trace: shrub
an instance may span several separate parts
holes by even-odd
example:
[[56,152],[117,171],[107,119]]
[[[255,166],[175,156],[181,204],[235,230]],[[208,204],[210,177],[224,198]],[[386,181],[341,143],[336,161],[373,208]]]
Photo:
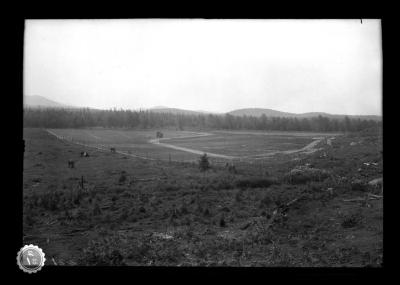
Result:
[[271,205],[274,201],[271,197],[271,196],[267,194],[261,199],[260,204],[260,208],[265,207],[267,207]]
[[219,221],[220,228],[221,227],[225,227],[226,225],[226,224],[225,220],[223,216],[222,215]]
[[200,157],[199,162],[199,167],[201,171],[205,171],[209,169],[210,168],[210,164],[209,159],[206,153],[205,153]]
[[143,262],[150,249],[151,249],[149,244],[148,243],[139,241],[140,242],[134,243],[132,244],[129,249],[127,258],[137,261],[135,262]]
[[126,187],[122,186],[116,186],[112,188],[113,192],[117,193],[115,194],[120,194],[126,191],[129,191]]
[[362,216],[361,214],[357,212],[350,215],[344,217],[341,224],[343,228],[352,228],[358,225],[362,222]]
[[123,209],[123,210],[119,217],[120,220],[123,221],[127,220],[128,216],[128,212],[127,209]]
[[242,200],[243,193],[243,189],[242,189],[238,191],[237,191],[235,195],[235,201],[237,202],[241,202]]
[[230,211],[229,207],[226,207],[226,206],[220,209],[220,210],[224,212],[230,212]]
[[91,240],[88,247],[83,250],[83,255],[80,260],[81,265],[108,266],[116,266],[125,265],[123,256],[118,248],[120,244],[120,240],[114,236],[110,238],[105,238],[95,241]]
[[24,215],[24,220],[26,225],[28,226],[32,226],[35,222],[35,221],[32,216],[32,212],[30,210],[30,212]]
[[127,179],[125,171],[123,171],[120,175],[119,180],[119,184],[121,184],[125,183]]
[[266,178],[247,178],[243,179],[240,179],[235,181],[235,182],[236,187],[243,188],[241,189],[252,188],[266,188],[276,183],[274,180]]
[[162,190],[167,191],[176,191],[180,189],[181,188],[177,185],[167,184],[162,186]]
[[183,215],[185,215],[189,213],[187,208],[185,207],[187,206],[181,206],[180,210],[180,214]]
[[33,196],[33,201],[34,205],[39,206],[47,210],[54,211],[60,209],[65,206],[63,202],[65,198],[61,192],[59,191],[49,191],[39,196]]
[[77,220],[78,220],[82,221],[88,219],[88,217],[86,213],[83,209],[79,209],[77,213],[77,218],[76,216]]
[[218,179],[214,179],[214,181],[212,183],[214,189],[233,189],[235,186],[233,182],[232,184],[232,181],[225,177],[226,178]]
[[101,214],[101,210],[99,205],[96,201],[95,204],[93,208],[93,215],[99,215]]
[[287,181],[292,184],[302,184],[306,183],[310,181],[322,181],[324,180],[330,176],[328,172],[324,170],[315,168],[301,166],[301,167],[296,168],[291,170],[288,174],[285,175],[284,179]]
[[351,184],[351,190],[354,191],[360,191],[364,192],[368,190],[368,186],[360,180],[358,179],[354,180]]
[[235,165],[229,164],[231,165],[227,165],[228,172],[232,174],[236,174],[238,173],[236,169]]
[[179,247],[179,243],[175,242],[171,240],[166,241],[156,240],[159,242],[151,242],[151,249],[148,251],[147,256],[148,259],[154,260],[154,265],[160,265],[175,264],[184,257],[184,253],[182,251]]
[[106,224],[107,223],[111,222],[111,217],[110,213],[108,213],[104,215],[103,220]]

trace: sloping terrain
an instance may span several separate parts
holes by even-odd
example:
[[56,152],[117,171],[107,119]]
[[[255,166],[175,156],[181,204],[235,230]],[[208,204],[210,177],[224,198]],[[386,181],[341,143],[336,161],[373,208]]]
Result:
[[26,95],[28,96],[24,96],[24,106],[27,107],[40,107],[47,108],[45,107],[58,108],[69,108],[72,107],[64,104],[62,104],[57,102],[46,98],[42,96],[36,95],[31,95],[33,96]]
[[[374,131],[339,136],[326,141],[317,152],[309,154],[281,154],[260,163],[237,163],[235,168],[214,165],[206,172],[201,172],[196,163],[154,161],[131,157],[121,154],[95,150],[59,140],[42,129],[23,129],[26,145],[24,157],[24,243],[38,244],[45,252],[47,265],[152,265],[195,266],[381,266],[383,255],[383,188],[378,179],[382,177],[382,136]],[[75,160],[75,168],[68,168],[68,159]],[[80,157],[81,151],[87,151],[90,157]]]

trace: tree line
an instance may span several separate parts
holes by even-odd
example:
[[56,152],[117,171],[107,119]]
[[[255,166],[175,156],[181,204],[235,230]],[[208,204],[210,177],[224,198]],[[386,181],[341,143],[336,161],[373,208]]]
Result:
[[345,117],[341,119],[334,119],[322,116],[308,118],[284,117],[268,117],[264,115],[260,117],[250,116],[235,116],[228,114],[221,115],[213,114],[185,114],[161,113],[148,111],[116,110],[118,109],[106,110],[94,110],[86,108],[78,109],[46,108],[28,108],[24,108],[23,117],[24,127],[63,128],[77,128],[94,127],[117,128],[137,128],[144,129],[172,127],[182,131],[186,128],[219,129],[239,130],[243,129],[254,130],[300,131],[333,132],[347,132],[360,131],[365,129],[379,127],[382,122],[371,120],[363,120],[359,118],[355,118]]

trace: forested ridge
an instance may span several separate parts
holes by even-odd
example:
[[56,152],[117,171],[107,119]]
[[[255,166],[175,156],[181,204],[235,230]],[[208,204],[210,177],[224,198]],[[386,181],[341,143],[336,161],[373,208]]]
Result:
[[381,125],[381,121],[366,120],[351,118],[346,116],[342,119],[334,119],[322,116],[307,118],[269,117],[264,115],[260,117],[246,116],[235,116],[228,114],[221,115],[211,114],[185,114],[161,113],[148,111],[116,110],[118,109],[106,110],[96,110],[85,108],[80,109],[52,108],[32,108],[26,107],[23,112],[24,120],[24,127],[65,128],[101,127],[110,128],[139,128],[144,129],[170,127],[175,127],[180,130],[187,128],[216,129],[243,130],[243,129],[254,130],[302,131],[333,132],[346,132],[359,131],[370,128],[378,127]]

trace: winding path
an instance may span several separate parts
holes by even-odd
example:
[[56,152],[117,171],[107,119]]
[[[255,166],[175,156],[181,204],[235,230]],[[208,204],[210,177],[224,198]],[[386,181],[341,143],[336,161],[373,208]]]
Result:
[[202,151],[178,146],[170,144],[159,142],[162,141],[173,139],[192,138],[196,137],[209,136],[214,135],[211,133],[194,133],[194,135],[183,136],[177,137],[162,138],[154,139],[149,140],[149,143],[173,149],[187,152],[202,155],[205,153],[209,156],[214,157],[228,159],[236,159],[240,157],[237,157],[219,154]]
[[[262,154],[247,156],[231,156],[213,153],[203,151],[184,147],[180,147],[175,145],[159,142],[162,141],[173,139],[191,138],[204,136],[208,136],[215,135],[212,133],[197,133],[193,132],[194,135],[183,136],[177,137],[164,138],[154,139],[149,140],[149,144],[150,143],[173,149],[192,153],[201,155],[205,153],[211,157],[215,157],[227,159],[260,159],[272,156],[276,154],[287,154],[300,153],[309,154],[314,152],[320,150],[315,147],[325,138],[323,137],[315,137],[313,141],[304,147],[299,149],[280,151],[275,151]],[[269,135],[266,133],[261,133],[247,132],[242,134],[246,134]],[[233,132],[227,132],[225,133],[235,133]],[[238,131],[236,134],[240,134]],[[224,132],[223,130],[219,132]]]
[[261,154],[251,156],[247,156],[243,158],[248,158],[261,159],[267,157],[272,156],[276,154],[286,154],[301,153],[310,154],[320,149],[316,148],[315,147],[325,138],[314,138],[316,139],[304,147],[300,149],[288,150],[282,151],[278,151]]

